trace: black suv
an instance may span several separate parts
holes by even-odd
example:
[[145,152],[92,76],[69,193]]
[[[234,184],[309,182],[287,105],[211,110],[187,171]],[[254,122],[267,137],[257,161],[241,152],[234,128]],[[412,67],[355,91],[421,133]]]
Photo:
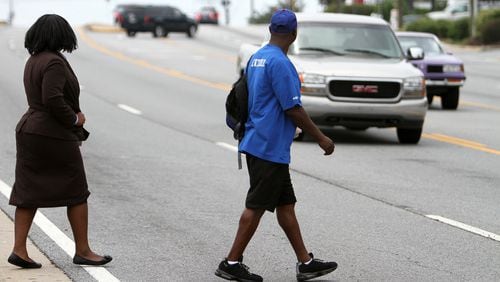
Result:
[[188,37],[193,37],[197,30],[198,25],[194,20],[188,17],[178,9],[170,6],[136,5],[118,5],[115,10],[115,22],[119,24],[126,32],[128,36],[132,37],[138,32],[152,32],[154,37],[166,37],[171,32],[185,32]]

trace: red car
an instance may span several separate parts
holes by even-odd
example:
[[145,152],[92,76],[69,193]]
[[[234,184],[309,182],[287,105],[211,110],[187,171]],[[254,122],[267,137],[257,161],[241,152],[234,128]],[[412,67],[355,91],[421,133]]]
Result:
[[219,14],[215,8],[210,6],[206,6],[208,7],[202,7],[200,11],[196,13],[195,18],[195,20],[199,23],[205,23],[218,24],[219,18]]

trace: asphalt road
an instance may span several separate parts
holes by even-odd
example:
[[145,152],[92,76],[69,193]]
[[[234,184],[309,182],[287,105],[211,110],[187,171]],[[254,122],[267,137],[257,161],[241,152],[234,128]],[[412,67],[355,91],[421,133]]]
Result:
[[[202,26],[197,38],[192,40],[181,34],[172,34],[166,39],[153,39],[148,33],[130,39],[121,34],[79,32],[80,48],[68,57],[82,85],[81,103],[91,136],[82,148],[90,189],[90,236],[95,251],[112,255],[115,259],[106,269],[122,281],[218,281],[213,272],[230,247],[244,203],[248,182],[246,170],[237,171],[236,153],[219,144],[236,145],[224,123],[224,102],[227,90],[236,78],[236,55],[239,44],[249,41],[257,42],[260,35],[250,36],[221,28]],[[325,131],[337,142],[334,157],[324,157],[319,147],[311,141],[295,142],[292,151],[292,179],[298,199],[297,212],[307,246],[317,257],[339,262],[339,269],[321,281],[500,281],[500,242],[431,219],[426,215],[437,215],[500,235],[500,51],[457,50],[456,54],[464,60],[468,79],[461,93],[461,105],[457,111],[442,111],[438,105],[439,100],[429,109],[424,128],[424,136],[418,145],[399,145],[394,129],[371,129],[359,132],[338,128]],[[11,185],[14,180],[15,152],[14,127],[27,107],[21,78],[27,54],[23,47],[24,30],[0,27],[0,179]],[[272,214],[266,214],[245,255],[245,262],[268,281],[295,281],[295,256]],[[32,240],[75,281],[93,281],[83,268],[72,265],[68,256],[38,228],[34,227],[31,233]],[[45,215],[71,238],[71,233],[64,209],[41,209]],[[6,197],[0,196],[0,207],[12,216],[14,208],[8,205]]]

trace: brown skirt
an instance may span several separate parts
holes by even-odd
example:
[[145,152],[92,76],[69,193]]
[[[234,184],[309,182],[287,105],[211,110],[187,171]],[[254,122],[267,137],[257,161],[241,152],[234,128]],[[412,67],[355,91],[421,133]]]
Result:
[[38,135],[22,133],[16,133],[16,145],[17,149],[15,179],[9,203],[14,206],[28,208],[49,207],[70,206],[86,202],[89,195],[85,172],[78,142],[62,140]]

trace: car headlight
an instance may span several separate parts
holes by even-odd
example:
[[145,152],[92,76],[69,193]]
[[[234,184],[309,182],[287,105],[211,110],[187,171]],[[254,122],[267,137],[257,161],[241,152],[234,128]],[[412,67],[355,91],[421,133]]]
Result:
[[302,82],[301,89],[301,93],[305,95],[313,95],[322,96],[326,95],[326,77],[322,75],[317,74],[301,73],[300,76],[301,84]]
[[423,77],[410,77],[403,80],[403,88],[404,92],[403,97],[406,98],[420,98],[425,97],[425,81]]
[[307,84],[325,84],[326,79],[325,76],[316,74],[312,74],[304,73],[302,75],[302,83]]
[[461,72],[462,70],[462,65],[458,65],[456,64],[454,65],[443,65],[443,72]]

